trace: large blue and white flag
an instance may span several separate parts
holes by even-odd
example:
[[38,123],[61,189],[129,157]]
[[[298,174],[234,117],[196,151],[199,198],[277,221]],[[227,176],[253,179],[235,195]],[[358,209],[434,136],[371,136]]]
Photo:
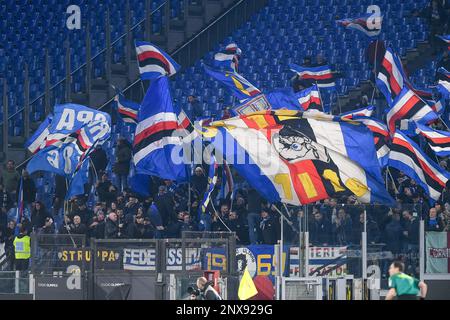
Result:
[[53,116],[49,114],[46,118],[40,125],[34,134],[29,138],[25,144],[25,147],[33,154],[37,153],[40,150],[46,147],[46,142],[48,137],[50,133],[49,128],[52,121]]
[[363,33],[367,36],[371,38],[377,37],[381,33],[382,23],[383,17],[379,14],[374,16],[374,13],[367,13],[361,17],[338,20],[337,23],[343,26],[348,29],[351,29],[359,31]]
[[295,112],[284,110],[278,110],[245,115],[212,123],[211,126],[217,134],[212,143],[215,147],[242,177],[246,179],[259,193],[272,203],[281,202],[294,205],[308,204],[327,198],[355,194],[362,203],[378,203],[391,205],[395,203],[385,188],[375,148],[373,135],[364,125],[339,121],[334,121],[335,117],[321,113],[303,112]]
[[164,76],[157,79],[153,80],[145,96],[140,110],[138,116],[138,123],[135,134],[133,146],[134,155],[133,157],[137,173],[157,176],[161,178],[179,181],[188,181],[188,169],[184,160],[184,154],[182,138],[176,131],[181,128],[179,122],[178,115],[175,110],[170,93],[168,78]]
[[389,154],[389,160],[388,165],[401,171],[416,181],[418,185],[422,187],[429,198],[431,203],[439,199],[450,177],[450,173],[444,170],[436,163],[427,156],[416,143],[407,137],[404,133],[397,131],[394,135],[390,146],[391,150]]
[[51,145],[41,150],[31,159],[27,165],[27,172],[32,173],[38,171],[46,171],[51,172],[71,178],[74,173],[79,169],[79,167],[98,143],[102,143],[110,137],[111,129],[109,123],[101,120],[97,120],[86,124],[76,131],[65,135],[64,139],[60,141],[60,143]]
[[174,75],[181,67],[165,52],[152,43],[140,41],[136,41],[135,43],[138,62],[140,74],[142,80],[152,80],[164,75],[170,76]]
[[244,100],[255,96],[261,94],[261,91],[239,74],[232,72],[215,70],[208,67],[204,65],[205,72],[215,79],[222,83],[230,92],[240,100]]
[[109,114],[81,105],[69,103],[69,104],[56,105],[54,109],[54,115],[49,130],[51,134],[57,133],[63,135],[69,135],[79,130],[86,125],[92,123],[97,123],[96,131],[102,131],[106,128],[111,126],[111,118]]

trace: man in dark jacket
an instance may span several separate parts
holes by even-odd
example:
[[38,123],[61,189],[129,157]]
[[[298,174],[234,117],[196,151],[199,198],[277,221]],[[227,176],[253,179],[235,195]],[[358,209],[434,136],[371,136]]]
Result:
[[127,179],[129,173],[130,167],[130,162],[132,158],[132,152],[130,144],[127,140],[123,138],[119,138],[117,142],[116,153],[116,161],[114,165],[114,172],[117,176],[119,181],[119,186],[121,192],[128,186]]
[[[23,182],[23,196],[24,204],[30,207],[33,202],[35,201],[36,197],[36,188],[34,182],[30,177],[28,172],[24,170],[22,174]],[[19,185],[17,190],[17,194],[19,194],[20,184]]]
[[155,198],[155,204],[159,212],[164,227],[166,227],[177,219],[174,209],[174,205],[173,194],[167,191],[166,186],[159,186],[158,193]]
[[201,105],[196,96],[192,95],[189,95],[187,99],[189,104],[190,104],[191,113],[191,117],[192,121],[195,121],[203,117],[204,110],[203,109]]
[[105,151],[102,147],[101,145],[97,145],[93,152],[91,153],[90,158],[95,169],[98,174],[101,172],[105,171],[106,167],[107,167],[108,161],[107,155]]
[[419,220],[415,217],[413,215],[409,210],[404,210],[403,213],[404,224],[403,229],[404,227],[404,232],[403,232],[406,239],[407,249],[409,251],[415,251],[418,249],[419,243],[419,231],[420,227],[419,224]]
[[250,244],[257,244],[259,239],[258,238],[260,221],[261,219],[260,214],[262,209],[261,205],[263,201],[261,195],[253,188],[248,189],[247,206],[247,210],[248,212],[247,217],[249,236],[249,240]]
[[203,168],[199,166],[195,168],[194,174],[192,177],[192,187],[196,192],[199,197],[203,197],[202,196],[206,190],[206,189],[208,182],[208,178],[205,174]]
[[105,225],[105,239],[115,239],[119,238],[119,227],[117,214],[115,212],[111,212],[106,220]]
[[319,246],[326,246],[330,244],[331,236],[331,225],[329,221],[324,218],[323,214],[319,211],[317,211],[314,216],[314,220],[311,224],[310,228],[311,244]]
[[77,234],[84,235],[87,233],[87,229],[86,225],[82,223],[81,218],[77,215],[75,215],[73,219],[73,227],[71,231],[72,234]]
[[277,234],[277,225],[275,220],[271,214],[269,209],[265,208],[264,207],[261,211],[261,218],[260,227],[262,238],[263,245],[264,244],[276,244],[278,239]]
[[229,214],[228,224],[227,224],[231,231],[236,233],[237,240],[237,244],[247,244],[248,242],[248,232],[242,222],[239,218],[237,213],[235,209],[233,207],[233,209]]
[[77,215],[81,218],[81,222],[84,224],[88,223],[93,217],[94,215],[92,210],[88,209],[88,208],[85,201],[81,199],[78,199],[76,203],[77,207],[71,215],[72,220],[74,216]]
[[396,211],[392,216],[391,222],[388,223],[385,228],[385,234],[387,249],[393,253],[393,254],[397,254],[401,252],[403,239],[403,229],[400,223],[400,216]]

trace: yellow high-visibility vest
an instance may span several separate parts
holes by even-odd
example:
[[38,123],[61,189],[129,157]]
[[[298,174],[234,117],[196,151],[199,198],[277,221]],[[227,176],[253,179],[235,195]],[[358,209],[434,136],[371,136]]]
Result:
[[15,259],[28,259],[31,257],[31,253],[30,249],[31,245],[30,240],[31,240],[29,236],[25,236],[21,238],[16,237],[13,243],[15,250]]

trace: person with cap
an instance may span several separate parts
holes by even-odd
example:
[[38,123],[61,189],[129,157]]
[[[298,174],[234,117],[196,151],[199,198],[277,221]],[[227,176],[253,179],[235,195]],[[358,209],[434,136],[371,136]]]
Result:
[[29,266],[29,260],[31,256],[31,239],[28,234],[25,228],[21,226],[19,235],[15,238],[13,243],[14,247],[15,259],[15,270],[21,270],[19,271],[27,270]]

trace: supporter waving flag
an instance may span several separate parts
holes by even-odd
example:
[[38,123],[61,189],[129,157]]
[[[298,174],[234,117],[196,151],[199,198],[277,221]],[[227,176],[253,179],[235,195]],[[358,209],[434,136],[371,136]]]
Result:
[[387,115],[387,121],[389,130],[392,136],[396,129],[396,125],[403,119],[407,119],[417,121],[426,124],[437,119],[438,119],[438,115],[434,112],[432,108],[417,96],[413,91],[406,87],[404,87],[398,95],[393,104],[392,108],[388,110]]
[[382,23],[383,17],[378,14],[377,16],[373,18],[373,13],[368,13],[363,16],[356,18],[351,18],[339,20],[336,22],[348,29],[352,29],[357,30],[372,38],[376,37],[380,34],[381,30]]
[[[180,148],[180,152],[182,153],[182,136],[173,133],[180,128],[178,116],[173,105],[169,89],[168,77],[164,76],[154,80],[147,91],[138,115],[138,124],[136,128],[133,146],[134,155],[133,157],[137,173],[157,176],[164,179],[168,179],[178,181],[187,181],[188,177],[187,172],[187,168],[183,161],[184,154],[180,154],[175,155],[174,148]],[[173,159],[176,155],[179,159]]]
[[375,107],[373,106],[368,106],[366,107],[365,107],[347,112],[340,115],[338,116],[342,119],[346,119],[350,120],[354,118],[355,117],[362,116],[367,117],[371,117],[372,114],[375,109]]
[[232,44],[227,45],[224,51],[219,53],[215,54],[214,59],[214,64],[216,67],[223,68],[228,71],[235,72],[233,73],[238,73],[239,60],[242,53],[241,49],[234,43],[230,43]]
[[351,120],[363,123],[372,133],[374,138],[375,147],[377,155],[378,160],[381,168],[383,168],[387,165],[389,152],[389,148],[388,144],[389,138],[389,132],[385,124],[373,118],[364,116],[356,116]]
[[400,93],[407,82],[404,73],[401,61],[391,48],[387,48],[383,59],[379,68],[379,72],[377,76],[376,83],[378,88],[383,94],[391,107],[394,101]]
[[333,73],[332,72],[330,66],[327,65],[315,67],[305,67],[292,63],[288,67],[292,70],[290,71],[296,72],[301,79],[311,80],[316,82],[317,86],[320,88],[327,88],[336,86]]
[[447,183],[450,178],[450,174],[442,169],[423,152],[418,145],[401,132],[396,131],[391,142],[388,165],[397,169],[403,172],[408,176],[415,180],[424,190],[429,197],[432,203],[438,200]]
[[416,122],[416,132],[426,139],[430,147],[435,153],[436,155],[441,157],[445,157],[450,155],[450,132],[447,131],[435,130],[429,127]]
[[372,134],[364,125],[335,120],[334,116],[321,113],[301,112],[279,110],[254,113],[211,123],[212,130],[216,135],[211,142],[214,146],[243,178],[247,180],[259,193],[272,203],[281,202],[296,205],[308,204],[327,198],[354,194],[362,203],[375,203],[394,204],[393,200],[386,191],[377,158]]
[[140,104],[134,102],[129,100],[125,99],[124,95],[120,92],[115,96],[114,101],[116,102],[117,110],[120,116],[125,123],[136,125],[137,124],[138,112],[140,108]]
[[156,46],[148,42],[137,41],[135,43],[138,62],[140,74],[142,80],[152,80],[164,75],[171,76],[175,74],[181,67],[166,53],[162,50]]
[[208,67],[204,65],[205,72],[218,81],[225,85],[230,91],[230,92],[240,100],[245,100],[254,96],[261,94],[261,91],[253,85],[247,80],[243,77],[236,73],[232,72],[215,70]]

